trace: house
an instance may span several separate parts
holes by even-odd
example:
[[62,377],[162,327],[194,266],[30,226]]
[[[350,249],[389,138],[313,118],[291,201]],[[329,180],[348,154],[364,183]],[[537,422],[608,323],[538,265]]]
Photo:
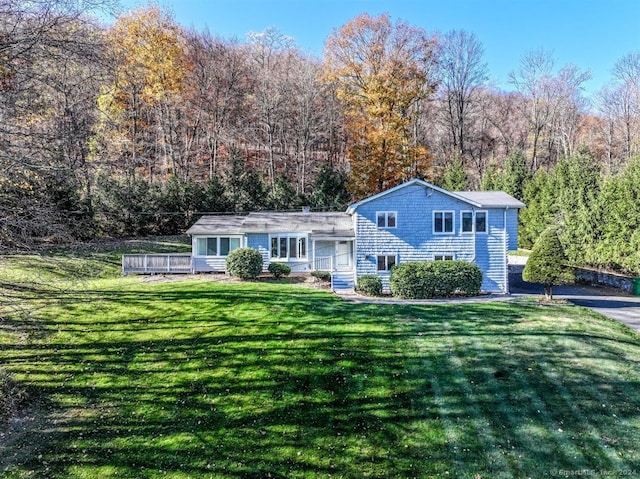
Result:
[[334,288],[352,288],[359,277],[366,274],[374,274],[381,277],[384,289],[388,289],[391,268],[397,264],[410,261],[462,260],[476,263],[483,272],[482,289],[489,292],[508,292],[507,250],[517,249],[518,210],[526,205],[503,192],[450,192],[419,179],[414,179],[353,204],[344,212],[256,212],[242,216],[208,215],[199,219],[187,232],[192,238],[192,268],[194,272],[221,272],[225,270],[225,256],[237,247],[253,247],[262,253],[266,268],[270,262],[285,262],[294,272],[331,271]]

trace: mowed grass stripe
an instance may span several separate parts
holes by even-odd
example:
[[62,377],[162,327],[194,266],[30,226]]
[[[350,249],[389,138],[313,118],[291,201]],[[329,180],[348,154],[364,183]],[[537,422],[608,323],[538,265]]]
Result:
[[[482,409],[481,402],[469,385],[469,380],[465,374],[466,366],[460,357],[459,345],[451,335],[451,324],[445,321],[441,326],[444,332],[439,348],[439,355],[444,360],[440,362],[441,379],[437,380],[440,397],[437,401],[441,408],[440,413],[445,423],[444,428],[448,435],[455,439],[451,449],[453,454],[461,456],[458,463],[463,463],[467,470],[471,465],[471,470],[488,473],[497,478],[506,478],[513,477],[513,472],[501,451],[500,444],[495,435],[494,431]],[[462,407],[466,414],[463,421],[462,415],[455,416],[446,411],[456,405]],[[473,441],[473,437],[477,437],[480,441]]]
[[[564,384],[582,414],[602,433],[617,441],[608,443],[629,468],[638,468],[639,441],[637,372],[630,376],[625,359],[640,361],[640,342],[609,323],[571,308],[505,304],[371,306],[345,303],[326,293],[280,284],[220,284],[204,281],[146,284],[117,278],[86,283],[76,290],[34,293],[31,321],[42,326],[24,342],[14,330],[4,335],[0,358],[41,402],[40,417],[21,436],[0,446],[0,472],[10,478],[45,477],[54,479],[108,477],[150,478],[327,477],[543,477],[552,470],[576,470],[585,464],[601,471],[612,467],[608,457],[592,453],[592,438],[573,440],[556,431],[564,418],[566,431],[582,431],[582,421],[570,412],[554,384],[540,370],[549,370],[572,382]],[[608,416],[592,410],[592,402],[602,399],[621,420],[607,425]],[[594,357],[572,376],[573,358]],[[573,340],[561,346],[547,339],[568,337]],[[496,370],[509,370],[508,381],[493,375]],[[580,338],[592,336],[587,348],[581,348]],[[515,444],[523,462],[512,452]],[[600,368],[597,358],[608,359]]]
[[[550,412],[556,410],[554,399],[549,386],[538,377],[530,382],[529,377],[533,379],[532,370],[525,364],[528,354],[523,355],[521,351],[514,351],[512,344],[502,342],[499,346],[495,345],[490,346],[480,341],[478,336],[471,335],[468,339],[470,350],[478,357],[494,356],[485,354],[488,347],[503,358],[499,363],[483,364],[480,368],[485,383],[491,395],[495,396],[496,400],[493,404],[494,409],[487,409],[485,413],[496,418],[499,413],[510,426],[504,433],[511,438],[513,449],[510,456],[512,461],[522,474],[531,474],[532,469],[542,466],[539,474],[548,474],[553,471],[554,465],[571,465],[575,471],[585,467],[585,462],[582,451],[560,431],[561,427],[554,413]],[[534,450],[540,455],[548,458],[544,465],[526,456],[527,452]],[[520,402],[513,401],[515,395]],[[520,339],[526,340],[526,336]]]
[[[587,461],[591,462],[590,466],[593,467],[595,456],[600,456],[608,461],[610,470],[625,471],[632,470],[629,466],[602,438],[607,436],[593,422],[607,414],[613,421],[615,418],[606,413],[606,407],[594,414],[593,405],[598,406],[604,404],[605,399],[599,392],[595,384],[591,383],[588,388],[581,388],[579,382],[571,381],[574,386],[570,388],[565,385],[565,380],[570,382],[572,370],[580,370],[583,366],[578,359],[565,356],[561,356],[557,361],[565,364],[561,371],[569,377],[563,377],[557,372],[558,368],[553,366],[550,362],[543,360],[539,361],[540,372],[554,387],[559,397],[564,403],[564,410],[569,412],[575,420],[568,422],[569,426],[575,424],[581,427],[579,431],[572,431],[580,434],[580,439],[590,447],[582,452]],[[556,338],[550,338],[549,342],[560,350],[560,341]],[[584,413],[581,405],[586,408],[591,403],[592,411]],[[580,345],[584,348],[586,344]],[[570,434],[569,429],[566,434]]]

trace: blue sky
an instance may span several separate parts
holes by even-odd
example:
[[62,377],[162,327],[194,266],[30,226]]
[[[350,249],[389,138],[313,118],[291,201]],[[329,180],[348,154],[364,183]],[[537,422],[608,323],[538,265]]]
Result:
[[[359,14],[366,12],[372,15],[387,13],[395,20],[400,19],[433,33],[461,29],[474,33],[483,44],[492,82],[500,88],[510,89],[507,80],[508,73],[516,69],[522,56],[529,51],[541,48],[552,52],[558,68],[570,63],[591,71],[593,77],[585,86],[588,93],[597,92],[610,78],[610,71],[615,62],[632,51],[640,49],[640,0],[157,0],[160,5],[172,11],[178,24],[200,30],[207,28],[214,34],[227,38],[234,37],[244,39],[247,32],[259,32],[268,27],[276,27],[282,33],[293,37],[301,49],[320,56],[326,38],[331,32]],[[125,11],[146,2],[138,0],[121,0]]]

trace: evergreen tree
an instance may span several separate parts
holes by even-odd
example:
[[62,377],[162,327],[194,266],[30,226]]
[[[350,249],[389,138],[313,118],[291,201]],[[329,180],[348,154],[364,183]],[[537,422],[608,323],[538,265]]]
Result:
[[282,174],[280,174],[275,177],[274,186],[268,193],[267,202],[267,208],[273,210],[289,210],[301,206],[301,202],[292,185],[292,183],[289,178]]
[[575,281],[575,276],[572,268],[567,265],[567,258],[555,228],[549,228],[542,233],[536,242],[532,252],[523,271],[523,279],[528,282],[539,283],[543,285],[546,299],[551,300],[553,296],[553,285],[570,284]]
[[352,198],[347,188],[347,181],[348,177],[346,173],[333,168],[331,164],[327,163],[321,169],[316,177],[310,199],[311,205],[319,209],[335,211],[340,211],[345,209],[352,200]]
[[594,211],[596,200],[599,194],[601,179],[600,169],[594,159],[585,149],[579,153],[564,159],[554,168],[555,186],[557,198],[558,221],[562,225],[561,240],[567,246],[565,252],[570,262],[577,264],[582,264],[586,263],[587,252],[593,250],[597,241],[599,228],[603,226],[595,220]]
[[499,178],[498,182],[500,189],[520,200],[523,200],[524,196],[523,192],[527,182],[531,179],[531,174],[527,166],[526,158],[521,151],[514,151],[506,159],[504,165],[504,169]]
[[526,206],[519,214],[520,225],[519,230],[519,246],[528,249],[532,248],[536,240],[542,233],[546,229],[555,223],[558,208],[557,203],[557,192],[554,177],[545,170],[541,168],[535,174],[525,187],[523,193],[524,197],[523,200]]
[[204,185],[204,197],[202,203],[202,211],[211,212],[228,212],[232,210],[233,206],[228,196],[228,193],[224,183],[219,177],[214,176]]
[[482,174],[480,185],[480,190],[485,191],[493,191],[500,190],[499,181],[499,174],[498,170],[494,161],[490,161],[488,165]]
[[462,160],[459,158],[455,158],[454,160],[447,164],[444,170],[441,186],[448,191],[463,191],[467,189],[467,184],[468,178]]
[[594,220],[601,225],[599,231],[600,237],[593,251],[593,256],[589,258],[593,263],[610,268],[638,275],[640,271],[640,155],[630,161],[624,170],[616,176],[608,178],[603,184],[601,193],[594,209]]

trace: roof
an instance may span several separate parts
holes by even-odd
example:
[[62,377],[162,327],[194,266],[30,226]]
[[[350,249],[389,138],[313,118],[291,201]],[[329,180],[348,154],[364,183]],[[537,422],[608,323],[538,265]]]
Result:
[[194,225],[189,228],[186,233],[190,235],[195,234],[213,233],[240,234],[243,232],[242,226],[245,216],[219,215],[206,215],[199,218]]
[[332,237],[355,237],[352,218],[349,214],[342,212],[252,212],[245,216],[207,215],[200,218],[192,227],[187,230],[187,234],[214,234],[274,233],[293,232],[310,233],[315,236]]
[[501,191],[471,191],[453,192],[443,189],[425,181],[416,178],[389,189],[364,199],[349,206],[347,213],[353,214],[358,207],[369,202],[377,199],[403,188],[414,185],[419,185],[432,190],[437,191],[445,195],[468,204],[477,208],[525,208],[524,204],[506,193]]
[[394,192],[400,189],[414,185],[419,185],[436,191],[458,200],[472,205],[473,206],[480,207],[482,206],[467,198],[463,197],[456,193],[445,190],[432,184],[420,179],[415,178],[406,182],[362,200],[349,206],[347,210],[348,213],[353,213],[360,206]]
[[480,207],[487,208],[524,208],[525,204],[508,194],[502,191],[462,191],[455,193],[458,195],[480,205]]

